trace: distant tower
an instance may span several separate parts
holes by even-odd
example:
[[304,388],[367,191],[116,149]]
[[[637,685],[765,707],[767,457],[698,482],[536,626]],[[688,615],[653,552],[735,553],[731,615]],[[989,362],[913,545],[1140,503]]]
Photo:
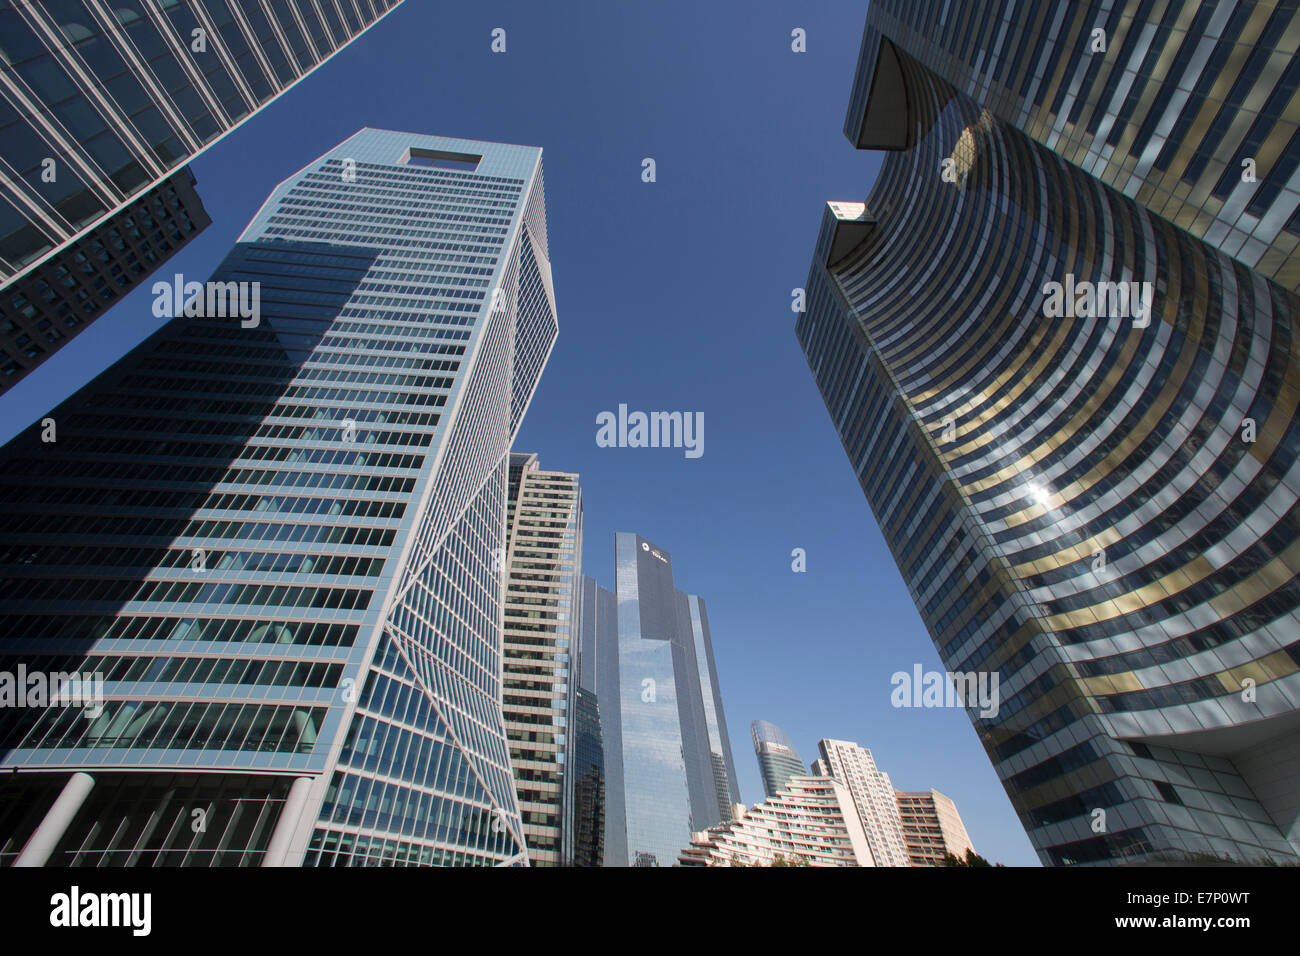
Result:
[[[607,770],[606,833],[606,866],[672,866],[692,834],[731,817],[733,804],[740,802],[714,660],[705,601],[675,589],[670,555],[638,535],[616,533],[616,626],[596,628],[596,675]],[[596,588],[594,599],[609,593]]]
[[774,724],[761,720],[754,720],[751,725],[751,733],[766,796],[771,797],[785,787],[790,778],[807,774],[797,752],[785,734]]
[[575,806],[574,731],[578,684],[576,677],[582,541],[582,498],[577,474],[540,470],[537,455],[512,453],[507,490],[507,548],[503,559],[506,578],[503,682],[504,708],[513,770],[531,863],[535,865],[566,865],[572,862]]

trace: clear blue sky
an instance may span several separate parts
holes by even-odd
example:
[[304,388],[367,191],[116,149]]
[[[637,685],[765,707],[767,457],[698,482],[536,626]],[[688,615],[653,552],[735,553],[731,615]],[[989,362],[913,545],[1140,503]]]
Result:
[[[866,12],[865,3],[538,3],[448,4],[409,0],[370,33],[194,163],[201,196],[215,223],[155,277],[207,278],[275,184],[364,126],[542,146],[560,335],[515,449],[540,453],[542,467],[581,473],[585,505],[585,571],[613,586],[613,532],[634,530],[672,553],[678,588],[706,598],[743,801],[763,799],[748,723],[760,717],[783,727],[808,762],[821,736],[855,740],[870,748],[899,789],[938,789],[955,800],[978,851],[996,862],[1037,866],[1037,859],[964,711],[891,708],[891,673],[942,667],[850,468],[793,333],[791,289],[804,284],[824,201],[865,199],[879,169],[879,156],[851,149],[841,130]],[[0,439],[7,440],[155,329],[148,284],[123,301],[0,400]],[[632,409],[704,412],[704,455],[687,460],[681,450],[598,448],[595,418],[622,403]],[[507,30],[507,52],[491,53],[491,30]],[[791,52],[791,30],[807,30],[807,53]],[[791,550],[807,551],[807,573],[791,572]],[[640,180],[644,157],[656,159],[657,183]]]

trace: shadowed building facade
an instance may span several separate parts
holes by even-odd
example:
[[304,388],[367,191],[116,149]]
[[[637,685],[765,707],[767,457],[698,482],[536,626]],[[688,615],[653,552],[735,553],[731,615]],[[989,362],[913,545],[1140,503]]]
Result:
[[574,738],[573,757],[570,770],[574,778],[573,845],[572,865],[583,867],[604,866],[605,798],[605,764],[598,701],[595,693],[580,686],[577,691],[572,733]]
[[185,166],[96,225],[58,254],[30,269],[0,292],[0,344],[5,352],[0,358],[0,392],[27,374],[116,301],[149,278],[167,260],[212,222],[196,191],[194,175]]
[[0,8],[0,271],[0,392],[26,374],[183,246],[209,222],[183,166],[309,74],[395,8],[402,0],[368,0],[364,3],[316,3],[305,0],[157,0],[20,0]]
[[[1300,423],[1300,346],[1296,346],[1294,133],[1298,125],[1294,50],[1295,4],[883,2],[872,4],[844,131],[855,147],[887,151],[868,200],[827,206],[796,333],[868,502],[948,671],[998,671],[1001,692],[996,715],[970,717],[1043,863],[1060,865],[1117,863],[1162,857],[1295,860],[1300,846]],[[1256,159],[1257,180],[1241,180],[1243,149]],[[1051,303],[1062,287],[1073,290],[1063,310]],[[1105,50],[1090,46],[1094,28],[1105,32]]]
[[365,129],[278,185],[212,278],[257,295],[261,312],[253,317],[180,315],[49,414],[52,442],[38,423],[0,450],[0,668],[101,674],[102,708],[6,707],[0,715],[0,857],[26,865],[226,865],[507,864],[528,862],[502,712],[503,577],[509,448],[557,334],[547,241],[541,149]]

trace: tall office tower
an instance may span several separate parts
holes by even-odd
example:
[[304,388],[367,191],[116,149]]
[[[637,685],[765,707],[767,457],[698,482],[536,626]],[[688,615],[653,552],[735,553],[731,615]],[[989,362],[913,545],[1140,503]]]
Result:
[[[363,4],[244,0],[112,0],[17,0],[0,9],[0,299],[0,322],[34,327],[2,339],[9,357],[0,361],[0,391],[52,354],[112,302],[136,285],[192,237],[181,225],[187,215],[199,230],[206,217],[180,169],[385,16],[402,0],[372,0]],[[177,187],[183,204],[156,208],[152,194]],[[16,347],[10,340],[25,334],[34,344]]]
[[605,805],[605,766],[598,701],[594,693],[580,686],[577,691],[572,731],[574,746],[570,770],[574,779],[572,864],[581,867],[598,867],[604,864]]
[[[623,766],[618,664],[618,613],[616,596],[585,573],[581,579],[580,641],[579,657],[580,719],[587,734],[594,735],[601,751],[597,787],[590,784],[593,768],[589,758],[578,772],[578,794],[575,807],[575,844],[581,844],[583,832],[599,835],[600,857],[594,862],[575,847],[575,865],[626,865],[627,853],[623,790]],[[593,713],[597,724],[593,728],[584,718]],[[611,827],[610,820],[620,820],[619,827]],[[581,729],[579,749],[584,746]],[[614,695],[602,699],[600,693]]]
[[766,721],[756,720],[751,723],[751,733],[766,796],[771,797],[785,787],[790,778],[807,775],[801,759],[790,741],[778,727]]
[[[730,817],[730,807],[740,801],[713,656],[707,613],[703,599],[675,590],[671,555],[636,534],[616,533],[616,627],[595,627],[595,668],[606,762],[606,866],[670,866],[694,833]],[[592,601],[599,602],[602,593],[594,588]]]
[[510,743],[511,761],[530,860],[535,865],[565,865],[573,860],[575,777],[570,771],[574,760],[572,726],[576,708],[577,623],[580,607],[580,570],[582,539],[582,506],[578,475],[541,470],[535,454],[511,454],[507,496],[506,594],[505,598],[503,684],[506,731]]
[[162,264],[212,222],[196,193],[193,174],[185,166],[99,222],[57,254],[8,284],[0,295],[0,393],[21,378],[118,299],[149,278]]
[[840,781],[827,777],[794,776],[764,802],[747,809],[737,806],[732,820],[692,835],[691,841],[677,857],[681,866],[769,866],[780,861],[793,865],[824,866],[875,866],[871,850],[851,794]]
[[[1261,4],[1247,0],[1090,0],[1037,4],[1022,0],[886,0],[871,5],[870,23],[896,50],[1044,147],[1159,216],[1292,292],[1300,292],[1300,180],[1300,138],[1296,134],[1300,64],[1295,56],[1298,9],[1295,0]],[[845,132],[858,146],[876,148],[866,141],[885,131],[858,126],[869,89],[858,83]]]
[[872,510],[948,672],[997,672],[998,707],[967,710],[1044,864],[1104,864],[1164,856],[1294,860],[1300,845],[1300,577],[1300,441],[1295,238],[1297,83],[1296,4],[1138,2],[1051,4],[882,0],[871,5],[845,131],[855,147],[887,151],[867,202],[832,204],[824,215],[797,335]]
[[26,864],[507,864],[527,861],[502,711],[503,551],[509,447],[557,333],[547,247],[541,149],[366,129],[278,185],[199,298],[209,304],[218,289],[240,314],[205,307],[173,320],[0,452],[0,668],[103,675],[102,708],[4,708],[0,721],[0,856]]
[[856,805],[877,866],[910,866],[898,805],[889,775],[878,769],[870,751],[853,742],[823,739],[818,744],[821,757],[815,768],[844,783],[848,788]]
[[909,859],[912,866],[941,866],[949,853],[963,860],[969,850],[973,853],[973,847],[953,800],[934,790],[918,792],[895,792]]

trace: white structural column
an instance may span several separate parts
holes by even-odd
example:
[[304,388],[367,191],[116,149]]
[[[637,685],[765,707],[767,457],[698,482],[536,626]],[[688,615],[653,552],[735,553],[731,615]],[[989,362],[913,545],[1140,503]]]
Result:
[[56,846],[94,786],[94,779],[88,773],[78,772],[72,775],[12,866],[17,867],[43,867]]
[[293,783],[286,798],[284,807],[278,820],[263,860],[262,867],[277,867],[284,866],[294,832],[305,807],[313,779],[309,777],[299,777]]

